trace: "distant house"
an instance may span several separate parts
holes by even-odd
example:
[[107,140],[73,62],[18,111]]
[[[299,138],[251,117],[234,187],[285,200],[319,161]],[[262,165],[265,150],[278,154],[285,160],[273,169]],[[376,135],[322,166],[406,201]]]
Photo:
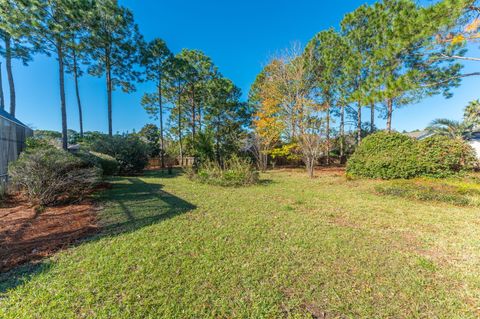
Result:
[[418,140],[421,140],[429,137],[434,135],[434,133],[425,130],[423,131],[416,131],[405,133],[404,134],[410,137],[414,138]]
[[480,160],[480,131],[479,131],[472,133],[470,137],[468,138],[468,142],[475,150],[477,154],[477,156]]
[[8,164],[12,161],[16,160],[18,156],[25,148],[25,144],[26,138],[33,135],[33,131],[24,124],[4,110],[0,109],[0,181],[4,180],[6,177],[8,169]]

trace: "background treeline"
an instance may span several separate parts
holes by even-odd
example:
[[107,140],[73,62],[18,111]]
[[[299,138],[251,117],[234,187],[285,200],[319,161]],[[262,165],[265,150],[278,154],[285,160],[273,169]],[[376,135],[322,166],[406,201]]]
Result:
[[[21,60],[27,65],[36,54],[47,54],[58,61],[59,88],[62,130],[61,137],[63,150],[69,146],[66,104],[76,102],[79,114],[79,140],[85,138],[82,102],[79,82],[85,74],[104,78],[107,96],[108,126],[108,135],[113,137],[113,107],[112,92],[119,89],[127,93],[135,90],[136,83],[149,81],[155,84],[155,90],[144,94],[141,104],[151,117],[158,120],[159,154],[165,167],[166,144],[170,144],[180,158],[188,156],[204,156],[220,161],[227,154],[238,150],[241,131],[248,127],[251,116],[247,103],[240,103],[241,90],[220,73],[209,57],[199,51],[185,49],[177,54],[172,53],[162,39],[154,39],[149,42],[144,40],[130,10],[121,6],[114,0],[3,0],[0,4],[0,36],[2,41],[0,52],[4,58],[7,72],[10,101],[9,112],[14,116],[16,111],[16,95],[12,60]],[[75,101],[66,101],[65,84],[66,73],[72,76],[75,87]],[[1,108],[6,109],[3,90],[0,95]]]
[[[462,60],[478,61],[478,58],[466,56],[466,43],[479,38],[479,8],[475,0],[442,0],[423,7],[410,0],[386,0],[363,6],[345,16],[338,28],[321,31],[304,47],[297,45],[272,58],[257,77],[250,90],[248,102],[242,102],[240,89],[222,75],[209,57],[197,50],[184,49],[174,54],[162,39],[145,40],[141,34],[131,11],[112,0],[2,0],[0,4],[0,34],[3,41],[0,50],[6,65],[10,100],[10,113],[15,114],[16,98],[12,60],[17,59],[27,64],[36,54],[45,54],[57,60],[62,129],[61,138],[63,148],[67,149],[69,144],[90,143],[92,137],[113,143],[113,107],[112,92],[119,89],[128,92],[133,92],[140,81],[153,83],[155,89],[142,95],[141,105],[158,125],[147,125],[135,137],[147,143],[148,155],[160,157],[162,168],[172,158],[182,165],[186,157],[203,162],[214,162],[224,169],[226,160],[237,155],[251,154],[260,169],[281,158],[304,163],[312,176],[314,167],[320,160],[327,165],[338,159],[342,164],[365,136],[376,131],[375,119],[380,116],[386,119],[386,130],[390,132],[395,109],[411,104],[425,97],[440,94],[450,97],[452,88],[457,87],[463,77],[476,75],[480,72],[462,73]],[[86,74],[104,78],[107,96],[108,134],[84,132],[82,101],[78,83]],[[67,126],[66,102],[78,105],[80,131],[74,140]],[[65,74],[72,76],[76,91],[75,101],[65,101]],[[1,91],[1,107],[6,108]],[[366,112],[370,120],[364,121]]]
[[[475,1],[453,0],[442,0],[428,6],[421,6],[410,0],[384,0],[371,5],[364,5],[344,17],[339,28],[321,31],[303,48],[297,45],[273,57],[258,76],[251,89],[249,99],[256,110],[253,121],[254,135],[251,142],[261,168],[266,168],[268,158],[276,154],[302,158],[311,175],[316,162],[321,158],[328,164],[333,154],[343,162],[365,136],[376,131],[375,119],[379,115],[386,120],[386,131],[392,131],[392,121],[395,109],[414,103],[425,97],[440,94],[451,97],[450,89],[458,86],[463,77],[476,75],[480,73],[463,74],[461,60],[480,60],[472,57],[465,57],[467,41],[478,39],[480,22],[478,18],[480,11]],[[346,132],[346,125],[356,128],[353,132]],[[367,111],[370,122],[363,122]]]

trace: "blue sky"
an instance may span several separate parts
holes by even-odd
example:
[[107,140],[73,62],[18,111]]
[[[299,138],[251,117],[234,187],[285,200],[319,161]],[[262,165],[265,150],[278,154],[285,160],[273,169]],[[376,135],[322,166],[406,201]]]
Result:
[[[296,42],[304,44],[318,32],[329,27],[338,27],[343,15],[366,2],[357,0],[339,1],[297,0],[253,0],[219,1],[177,0],[173,1],[159,0],[119,0],[121,4],[132,9],[141,31],[148,41],[156,37],[163,38],[174,52],[187,48],[202,50],[211,57],[222,73],[233,80],[242,89],[245,98],[251,84],[270,56]],[[17,92],[17,118],[37,129],[60,130],[60,119],[57,64],[53,58],[38,55],[27,68],[15,62],[14,70]],[[444,117],[460,120],[463,108],[469,101],[480,97],[480,76],[464,79],[461,87],[454,90],[454,98],[446,100],[441,96],[429,98],[415,105],[410,105],[395,111],[393,119],[394,128],[400,131],[424,128],[432,119]],[[115,132],[138,130],[151,121],[140,106],[140,99],[144,92],[152,90],[152,84],[137,85],[137,92],[130,94],[114,92],[113,123]],[[84,108],[84,130],[107,131],[105,79],[86,76],[81,79],[80,85]],[[68,128],[78,129],[78,118],[72,79],[67,77]],[[8,106],[8,90],[4,66],[2,70],[4,89]],[[471,62],[464,71],[478,71],[480,63]],[[379,127],[384,127],[384,120],[377,119]]]

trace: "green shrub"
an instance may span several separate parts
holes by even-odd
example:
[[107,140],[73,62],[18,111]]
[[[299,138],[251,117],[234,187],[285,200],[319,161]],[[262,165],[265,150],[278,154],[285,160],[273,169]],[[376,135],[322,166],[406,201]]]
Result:
[[474,150],[462,140],[449,138],[445,136],[433,136],[418,142],[418,149],[420,155],[423,175],[434,177],[446,177],[456,173],[473,170],[477,160]]
[[12,184],[20,190],[29,200],[32,204],[39,205],[50,205],[65,201],[77,200],[81,199],[92,190],[98,181],[100,173],[97,168],[87,167],[84,162],[69,153],[62,150],[52,149],[39,149],[26,152],[21,154],[18,160],[10,164],[9,169]]
[[351,176],[360,177],[389,179],[402,178],[411,178],[419,175],[420,171],[418,153],[416,147],[416,141],[409,137],[398,133],[378,132],[365,138],[348,161],[347,166],[347,175]]
[[463,141],[439,136],[419,141],[399,133],[378,132],[365,138],[348,161],[347,166],[347,176],[388,179],[407,179],[421,176],[440,177],[446,177],[464,171],[472,169],[476,160],[473,149]]
[[134,173],[138,173],[142,171],[148,163],[148,156],[146,144],[140,140],[136,135],[116,135],[111,137],[104,135],[100,136],[95,138],[88,143],[88,148],[93,152],[106,154],[116,159],[118,163],[118,173],[122,175],[126,175]]
[[215,162],[207,162],[203,164],[196,170],[190,169],[188,172],[189,177],[202,183],[230,187],[237,187],[250,185],[258,183],[259,179],[259,174],[253,167],[250,161],[236,157],[233,157],[225,162],[223,168]]
[[116,175],[119,170],[119,165],[117,160],[113,157],[109,155],[95,152],[91,151],[80,150],[79,152],[74,155],[78,157],[88,165],[92,167],[96,167],[102,170],[103,176],[109,176]]
[[41,137],[37,137],[33,136],[35,137],[30,137],[26,139],[26,149],[29,151],[39,149],[46,149],[59,148],[57,147],[56,147],[58,143],[55,139]]

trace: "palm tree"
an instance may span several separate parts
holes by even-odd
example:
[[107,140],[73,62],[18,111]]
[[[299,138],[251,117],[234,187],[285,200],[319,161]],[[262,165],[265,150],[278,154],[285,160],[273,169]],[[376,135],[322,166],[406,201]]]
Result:
[[478,100],[471,101],[467,106],[465,109],[464,114],[464,121],[469,124],[475,128],[480,128],[480,99],[476,99]]
[[472,125],[469,123],[446,119],[437,119],[430,123],[430,125],[425,129],[431,133],[440,135],[447,136],[451,138],[458,138],[462,139],[467,136],[472,132]]

